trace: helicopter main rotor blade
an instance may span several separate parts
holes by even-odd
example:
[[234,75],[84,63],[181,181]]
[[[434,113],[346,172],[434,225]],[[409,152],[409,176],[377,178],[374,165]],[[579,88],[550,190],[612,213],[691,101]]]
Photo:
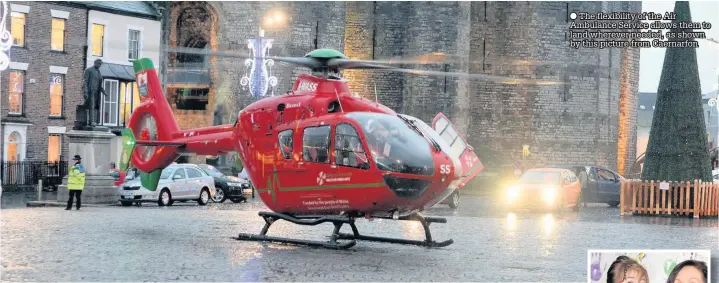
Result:
[[418,75],[437,76],[444,77],[463,78],[490,81],[506,84],[515,84],[538,85],[562,85],[566,84],[565,82],[551,81],[546,80],[526,79],[492,75],[478,74],[474,74],[455,72],[434,71],[399,68],[374,64],[356,64],[352,66],[344,68],[351,69],[374,69],[398,72]]
[[439,65],[447,63],[454,63],[454,61],[448,62],[449,56],[443,53],[435,52],[434,53],[412,56],[394,56],[388,59],[370,60],[344,59],[333,59],[328,63],[329,67],[352,68],[352,66],[371,64],[392,65]]
[[170,47],[167,52],[202,55],[206,55],[224,57],[230,57],[248,59],[261,59],[265,60],[270,59],[276,61],[294,64],[313,69],[322,67],[322,64],[317,59],[306,57],[278,57],[274,56],[262,57],[253,57],[243,53],[231,51],[213,51],[206,49],[179,47]]

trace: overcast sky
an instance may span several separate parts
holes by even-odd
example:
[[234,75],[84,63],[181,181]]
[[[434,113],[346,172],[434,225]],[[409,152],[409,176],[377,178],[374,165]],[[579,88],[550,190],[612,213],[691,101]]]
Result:
[[[697,53],[697,57],[702,93],[705,94],[717,89],[717,85],[719,81],[719,44],[700,39]],[[640,73],[639,92],[656,92],[659,84],[665,53],[665,49],[661,48],[643,48],[640,52]],[[693,22],[707,21],[713,25],[710,30],[703,30],[707,33],[707,38],[712,38],[719,41],[719,1],[690,1],[691,16]],[[643,12],[654,12],[663,14],[667,11],[673,11],[675,1],[663,1],[659,2],[653,1],[645,1],[641,3]]]

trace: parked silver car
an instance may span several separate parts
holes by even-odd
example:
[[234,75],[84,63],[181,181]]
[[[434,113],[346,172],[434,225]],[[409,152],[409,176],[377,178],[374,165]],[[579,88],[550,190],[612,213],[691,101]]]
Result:
[[193,201],[197,201],[199,205],[206,205],[214,195],[216,191],[214,178],[210,176],[194,164],[173,164],[162,170],[157,190],[151,191],[141,186],[139,174],[135,174],[132,179],[127,179],[121,188],[120,197],[120,201],[123,206],[128,206],[138,202],[156,202],[160,206],[171,205],[176,201],[184,202],[189,200]]

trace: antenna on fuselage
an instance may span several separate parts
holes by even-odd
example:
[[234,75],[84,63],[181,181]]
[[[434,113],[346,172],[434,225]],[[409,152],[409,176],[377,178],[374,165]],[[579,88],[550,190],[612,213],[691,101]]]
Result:
[[338,104],[340,108],[340,111],[344,112],[344,110],[341,104],[340,98],[338,94],[337,89],[334,89],[337,99]]
[[374,82],[374,86],[375,102],[379,103],[378,102],[378,100],[377,89],[376,82]]

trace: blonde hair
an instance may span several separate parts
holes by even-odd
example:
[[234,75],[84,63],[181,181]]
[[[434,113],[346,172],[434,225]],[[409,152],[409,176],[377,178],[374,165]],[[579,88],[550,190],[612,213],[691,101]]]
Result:
[[640,264],[634,260],[628,257],[624,256],[619,256],[611,265],[607,273],[607,283],[619,283],[623,282],[626,278],[627,274],[630,270],[636,271],[640,276],[639,280],[643,279],[648,282],[648,273],[646,269]]

